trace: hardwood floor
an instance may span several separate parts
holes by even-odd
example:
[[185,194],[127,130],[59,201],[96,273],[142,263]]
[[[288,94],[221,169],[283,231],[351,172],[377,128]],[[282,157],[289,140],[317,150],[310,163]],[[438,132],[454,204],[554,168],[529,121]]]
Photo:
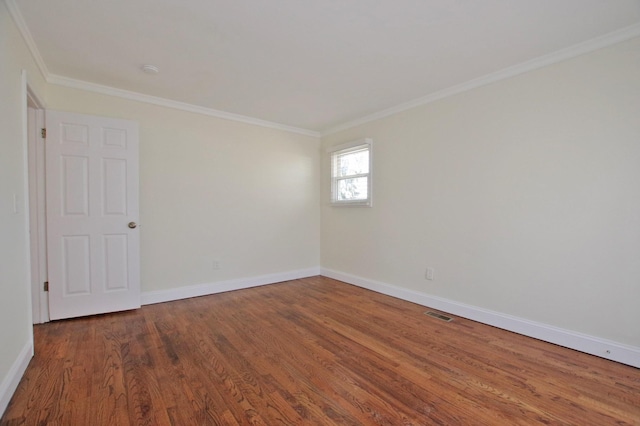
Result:
[[459,318],[449,323],[424,315],[426,308],[322,277],[312,278],[168,303],[146,306],[136,311],[55,322],[35,327],[36,354],[1,420],[0,425],[246,425],[333,425],[472,425],[562,424],[583,425],[640,424],[640,370]]

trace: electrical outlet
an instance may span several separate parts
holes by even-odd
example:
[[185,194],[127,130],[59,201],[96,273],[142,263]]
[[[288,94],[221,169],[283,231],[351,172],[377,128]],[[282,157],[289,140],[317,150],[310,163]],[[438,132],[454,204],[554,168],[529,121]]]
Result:
[[218,260],[213,260],[212,262],[212,266],[213,270],[219,270],[220,268],[220,261]]
[[434,269],[430,267],[429,266],[426,270],[425,277],[427,280],[434,280]]

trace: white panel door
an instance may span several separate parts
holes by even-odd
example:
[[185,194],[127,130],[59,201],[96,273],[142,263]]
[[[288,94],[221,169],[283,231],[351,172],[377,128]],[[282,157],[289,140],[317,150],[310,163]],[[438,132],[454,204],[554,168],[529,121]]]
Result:
[[138,124],[132,121],[46,110],[46,182],[47,238],[50,318],[53,320],[140,308],[138,202]]

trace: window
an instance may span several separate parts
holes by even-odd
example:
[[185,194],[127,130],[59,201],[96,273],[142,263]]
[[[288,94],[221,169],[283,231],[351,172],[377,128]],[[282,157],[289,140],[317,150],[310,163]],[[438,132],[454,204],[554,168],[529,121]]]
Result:
[[362,139],[338,146],[329,148],[331,159],[331,202],[333,205],[356,206],[371,206],[372,202],[371,192],[372,186],[371,177],[372,143],[372,139]]

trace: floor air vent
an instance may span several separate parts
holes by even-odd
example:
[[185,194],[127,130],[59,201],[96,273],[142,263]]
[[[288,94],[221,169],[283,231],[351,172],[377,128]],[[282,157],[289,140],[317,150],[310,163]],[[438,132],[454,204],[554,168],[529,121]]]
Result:
[[428,311],[424,314],[438,319],[439,319],[443,321],[450,322],[454,319],[452,318],[442,314],[437,313],[430,311]]

